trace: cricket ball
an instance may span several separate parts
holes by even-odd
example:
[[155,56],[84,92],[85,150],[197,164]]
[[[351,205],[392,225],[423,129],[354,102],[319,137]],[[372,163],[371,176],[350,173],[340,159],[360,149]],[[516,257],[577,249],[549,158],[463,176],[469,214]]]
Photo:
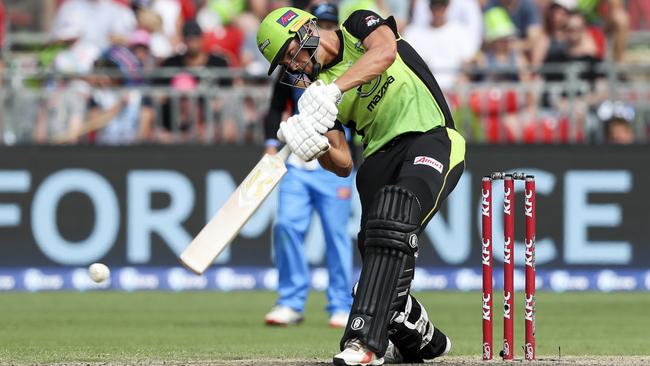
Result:
[[88,268],[89,276],[94,282],[99,283],[105,281],[110,275],[110,271],[108,267],[104,264],[100,263],[92,263]]

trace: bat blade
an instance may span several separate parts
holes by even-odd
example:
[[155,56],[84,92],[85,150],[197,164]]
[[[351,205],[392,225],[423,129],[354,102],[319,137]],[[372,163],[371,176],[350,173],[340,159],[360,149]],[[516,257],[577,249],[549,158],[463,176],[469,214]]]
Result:
[[286,146],[275,155],[266,154],[258,163],[220,209],[202,229],[185,250],[181,253],[180,260],[183,265],[197,274],[202,274],[237,235],[241,229],[282,178],[287,170],[284,162],[290,153]]

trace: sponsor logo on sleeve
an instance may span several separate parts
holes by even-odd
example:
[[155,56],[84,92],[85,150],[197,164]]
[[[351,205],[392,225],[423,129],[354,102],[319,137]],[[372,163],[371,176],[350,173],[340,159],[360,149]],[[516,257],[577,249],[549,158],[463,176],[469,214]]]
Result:
[[444,165],[437,160],[433,158],[426,156],[417,156],[414,160],[414,165],[426,165],[431,167],[438,171],[438,172],[442,174]]
[[298,16],[294,11],[290,10],[289,10],[283,14],[277,21],[277,23],[281,24],[284,28],[285,27],[292,21],[298,17]]
[[380,21],[380,20],[377,16],[373,15],[370,15],[366,17],[365,16],[364,20],[367,26],[370,27],[371,27],[379,23]]

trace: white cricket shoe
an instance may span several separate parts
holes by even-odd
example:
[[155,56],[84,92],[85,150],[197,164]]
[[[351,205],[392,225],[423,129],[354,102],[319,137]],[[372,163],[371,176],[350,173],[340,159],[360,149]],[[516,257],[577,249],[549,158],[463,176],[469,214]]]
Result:
[[342,328],[346,327],[348,320],[348,318],[349,314],[344,312],[337,312],[333,314],[332,314],[329,319],[329,327],[336,328]]
[[365,347],[361,341],[355,338],[348,341],[344,350],[338,354],[334,356],[333,361],[334,365],[341,366],[361,365],[360,366],[370,365],[374,366],[379,365],[383,365],[384,361],[384,358],[378,358],[374,352]]
[[265,318],[265,322],[267,325],[278,326],[286,326],[300,324],[304,319],[302,314],[289,307],[281,305],[277,305],[272,308],[270,312],[266,314]]

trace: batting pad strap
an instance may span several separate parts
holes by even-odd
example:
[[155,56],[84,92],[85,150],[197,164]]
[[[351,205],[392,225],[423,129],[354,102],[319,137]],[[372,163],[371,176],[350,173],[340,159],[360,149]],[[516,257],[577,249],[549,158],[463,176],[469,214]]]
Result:
[[404,363],[421,363],[425,360],[434,358],[440,355],[444,352],[446,345],[446,337],[440,330],[435,328],[429,319],[427,312],[419,301],[410,295],[402,310],[395,314],[389,326],[389,337],[402,356]]

